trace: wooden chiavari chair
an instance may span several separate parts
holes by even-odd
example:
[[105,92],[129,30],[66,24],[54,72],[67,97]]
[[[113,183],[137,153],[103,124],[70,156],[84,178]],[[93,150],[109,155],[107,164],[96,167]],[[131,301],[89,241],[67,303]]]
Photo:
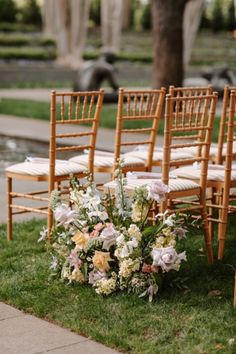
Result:
[[[165,201],[160,204],[159,209],[163,213],[166,209],[171,213],[178,211],[190,213],[194,213],[199,212],[202,217],[205,243],[209,263],[213,263],[213,258],[212,243],[209,231],[206,206],[206,190],[207,172],[212,131],[216,108],[217,100],[217,93],[203,95],[183,97],[176,97],[169,94],[166,96],[165,117],[164,142],[164,149],[162,167],[162,182],[169,186],[169,192]],[[174,169],[174,175],[172,170],[176,165],[176,161],[171,158],[173,151],[184,148],[195,148],[199,153],[177,161],[179,166],[189,165],[195,163],[201,164],[200,177],[199,181],[195,181],[179,178],[173,178],[178,169]],[[149,184],[158,179],[152,179],[139,178],[135,179],[129,179],[126,188],[131,189],[144,184]],[[104,184],[104,190],[113,190],[115,187],[115,181]],[[194,201],[190,200],[189,197],[194,197]]]
[[[49,159],[37,158],[33,158],[28,161],[10,166],[6,170],[8,202],[8,239],[12,240],[12,223],[13,215],[31,212],[39,213],[48,217],[48,230],[51,230],[53,219],[52,211],[49,207],[49,200],[51,192],[54,190],[56,183],[59,190],[61,189],[61,182],[70,179],[72,174],[78,177],[83,177],[86,173],[84,165],[80,165],[66,160],[56,160],[58,153],[80,152],[86,148],[90,152],[85,156],[88,160],[87,169],[93,176],[93,163],[98,124],[103,100],[104,90],[91,92],[60,92],[52,91],[51,95],[50,122],[50,140]],[[22,180],[32,182],[48,182],[48,190],[44,190],[22,193],[16,192],[12,190],[14,180]],[[29,206],[13,203],[14,199],[30,200],[38,204],[43,202],[44,206]]]
[[[165,89],[147,90],[128,90],[121,88],[119,91],[119,95],[117,113],[114,154],[108,154],[100,152],[95,152],[94,165],[94,170],[97,172],[103,172],[112,174],[116,168],[118,159],[122,157],[124,158],[124,173],[134,170],[137,171],[151,171],[153,154],[156,138],[159,121],[163,110],[165,94]],[[138,157],[123,154],[123,150],[132,148],[138,145],[146,148],[147,153],[145,159],[141,159]],[[70,159],[70,161],[82,164],[86,163],[86,159],[85,156],[77,156]],[[146,126],[145,128],[139,128],[140,122],[145,122]],[[132,128],[130,127],[133,122]]]
[[[207,95],[212,93],[212,85],[207,86],[193,87],[181,87],[169,86],[169,94],[174,97],[179,97],[177,98],[183,97],[198,96]],[[189,159],[190,156],[197,154],[197,150],[193,147],[194,148],[180,148],[172,151],[172,155],[171,159],[176,161],[176,167],[178,167],[178,160],[185,159]],[[163,147],[159,147],[155,146],[153,156],[152,163],[152,167],[158,167],[162,166],[163,156]],[[124,156],[133,156],[145,160],[147,157],[147,151],[139,150],[135,151],[132,151]],[[211,153],[215,156],[217,151],[217,147],[215,147]]]
[[[211,200],[207,203],[209,210],[209,215],[208,219],[210,223],[213,232],[213,223],[218,223],[218,239],[219,243],[218,250],[218,260],[223,258],[227,230],[228,214],[236,211],[236,206],[231,203],[236,200],[236,196],[231,193],[231,189],[236,188],[236,171],[235,166],[233,163],[234,155],[233,148],[236,141],[236,91],[232,90],[229,95],[230,97],[226,114],[225,121],[227,121],[226,128],[226,134],[225,159],[219,153],[218,157],[222,157],[221,163],[224,159],[224,165],[216,164],[212,164],[208,166],[207,187],[212,189]],[[190,178],[193,180],[199,179],[199,170],[193,170],[193,167],[181,168],[175,171],[176,174],[182,178]],[[214,216],[214,211],[217,212],[217,216]]]

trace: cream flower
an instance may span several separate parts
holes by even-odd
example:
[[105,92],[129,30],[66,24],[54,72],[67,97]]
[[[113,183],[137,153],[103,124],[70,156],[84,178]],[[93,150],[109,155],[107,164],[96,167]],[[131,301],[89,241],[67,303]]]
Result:
[[80,232],[82,231],[77,231],[73,237],[72,236],[72,240],[75,242],[76,246],[76,250],[77,249],[83,250],[87,245],[89,239],[89,235],[86,233]]
[[72,272],[71,277],[70,275],[69,279],[76,282],[83,283],[85,279],[83,274],[80,269],[74,269]]
[[142,236],[142,235],[139,229],[135,224],[131,224],[128,230],[128,235],[129,233],[130,238],[134,238],[138,241],[140,241]]
[[110,268],[109,263],[107,263],[111,260],[110,256],[110,252],[95,251],[95,254],[92,259],[94,266],[101,272],[105,272],[109,270]]

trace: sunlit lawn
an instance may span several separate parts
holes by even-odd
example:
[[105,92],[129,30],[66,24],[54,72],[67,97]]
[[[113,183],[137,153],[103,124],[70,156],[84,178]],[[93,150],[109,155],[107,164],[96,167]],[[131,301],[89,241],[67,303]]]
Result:
[[[235,229],[234,223],[229,225],[225,257],[224,262],[217,262],[212,266],[208,266],[205,255],[202,250],[203,240],[201,233],[189,235],[187,240],[183,242],[182,248],[187,250],[188,260],[178,273],[169,274],[164,285],[157,298],[153,303],[149,303],[132,295],[118,293],[108,297],[102,297],[96,294],[92,288],[85,286],[69,286],[58,280],[51,279],[49,275],[49,257],[42,243],[37,243],[39,232],[43,225],[44,221],[32,221],[14,225],[14,242],[6,242],[6,225],[0,226],[0,300],[23,310],[54,322],[112,347],[131,353],[156,353],[171,354],[182,353],[186,354],[213,353],[236,354],[236,313],[233,309],[233,284],[234,276],[233,271],[227,264],[236,265],[235,252],[236,248]],[[175,286],[176,278],[185,280],[186,289],[182,290]]]

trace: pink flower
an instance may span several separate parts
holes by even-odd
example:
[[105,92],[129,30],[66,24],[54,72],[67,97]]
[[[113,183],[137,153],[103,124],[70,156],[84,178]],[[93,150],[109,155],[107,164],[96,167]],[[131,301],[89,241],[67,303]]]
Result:
[[70,254],[68,258],[68,260],[71,267],[72,265],[75,269],[79,269],[81,267],[82,261],[79,259],[77,251],[74,249],[73,249]]
[[144,263],[142,267],[142,272],[145,273],[151,273],[152,271],[152,266],[148,264]]

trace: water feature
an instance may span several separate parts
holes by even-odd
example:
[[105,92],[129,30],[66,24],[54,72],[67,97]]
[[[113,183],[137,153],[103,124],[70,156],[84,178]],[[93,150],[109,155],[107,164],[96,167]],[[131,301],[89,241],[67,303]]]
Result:
[[49,148],[47,143],[29,140],[25,139],[15,138],[4,136],[0,136],[0,174],[3,174],[6,167],[11,165],[15,163],[23,162],[27,156],[33,156],[48,157],[48,152]]

